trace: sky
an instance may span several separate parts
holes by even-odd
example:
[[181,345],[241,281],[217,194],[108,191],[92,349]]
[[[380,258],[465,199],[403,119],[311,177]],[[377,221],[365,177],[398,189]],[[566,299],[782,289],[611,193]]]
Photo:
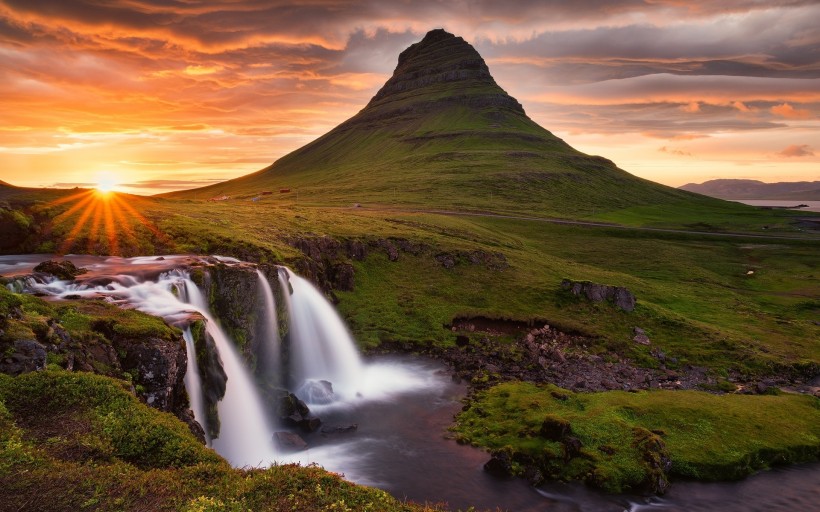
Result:
[[391,75],[400,52],[433,28],[443,28],[469,41],[482,55],[499,85],[521,102],[532,119],[583,152],[605,156],[632,174],[673,186],[719,178],[755,179],[768,182],[820,179],[820,1],[549,0],[359,1],[315,0],[288,2],[256,0],[0,0],[0,179],[18,186],[91,187],[103,182],[121,191],[148,194],[206,185],[258,170],[323,134],[361,109]]

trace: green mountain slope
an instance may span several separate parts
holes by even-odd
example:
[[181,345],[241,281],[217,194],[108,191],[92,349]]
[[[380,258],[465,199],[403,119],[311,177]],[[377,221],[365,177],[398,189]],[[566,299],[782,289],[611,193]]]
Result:
[[530,119],[520,104],[496,84],[479,53],[461,38],[439,29],[432,31],[401,54],[395,72],[361,112],[318,139],[284,157],[259,172],[205,188],[166,194],[170,197],[201,198],[226,195],[237,198],[286,188],[303,203],[347,205],[357,203],[499,211],[570,217],[640,205],[652,205],[686,201],[714,204],[715,201],[640,179],[620,169],[607,159],[582,154]]

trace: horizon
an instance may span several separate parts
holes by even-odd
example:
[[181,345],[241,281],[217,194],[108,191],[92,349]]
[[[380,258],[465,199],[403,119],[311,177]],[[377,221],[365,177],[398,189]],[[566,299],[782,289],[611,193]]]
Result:
[[401,6],[356,2],[304,5],[283,2],[177,5],[176,10],[148,1],[98,5],[95,1],[27,3],[23,0],[0,0],[0,72],[4,78],[0,127],[1,180],[17,186],[63,188],[108,186],[122,192],[147,195],[206,186],[257,171],[322,135],[362,109],[393,72],[400,52],[439,26],[472,44],[485,60],[498,84],[522,103],[529,117],[582,152],[606,157],[633,175],[675,187],[715,179],[752,179],[765,182],[820,181],[820,58],[820,30],[813,21],[820,17],[820,6],[812,2],[734,3],[729,7],[696,2],[683,6],[671,1],[635,9],[627,2],[591,2],[532,4],[457,3],[447,6],[429,3]]

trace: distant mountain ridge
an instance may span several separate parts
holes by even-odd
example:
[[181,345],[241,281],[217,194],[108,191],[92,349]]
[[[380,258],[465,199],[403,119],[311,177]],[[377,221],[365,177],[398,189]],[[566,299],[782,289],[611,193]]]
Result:
[[166,197],[192,199],[215,198],[277,200],[288,197],[271,191],[298,195],[298,203],[347,206],[353,204],[479,210],[563,217],[575,217],[632,207],[687,202],[715,204],[711,200],[633,176],[603,157],[582,154],[529,118],[520,103],[497,84],[480,54],[465,40],[438,28],[400,54],[395,72],[362,110],[321,137],[274,162],[271,166],[249,175],[198,189],[161,194]]
[[679,187],[680,189],[722,199],[739,199],[804,200],[815,201],[820,200],[820,181],[811,181],[766,183],[758,180],[740,179],[714,179],[699,184],[691,183]]

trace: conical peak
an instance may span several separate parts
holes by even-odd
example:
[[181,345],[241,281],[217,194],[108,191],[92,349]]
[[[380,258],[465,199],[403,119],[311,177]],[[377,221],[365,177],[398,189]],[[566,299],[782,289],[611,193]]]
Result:
[[410,46],[400,54],[394,73],[372,100],[376,102],[391,95],[423,88],[430,85],[446,82],[468,82],[473,85],[478,84],[496,85],[485,62],[477,51],[463,39],[441,29],[429,31],[422,40]]

